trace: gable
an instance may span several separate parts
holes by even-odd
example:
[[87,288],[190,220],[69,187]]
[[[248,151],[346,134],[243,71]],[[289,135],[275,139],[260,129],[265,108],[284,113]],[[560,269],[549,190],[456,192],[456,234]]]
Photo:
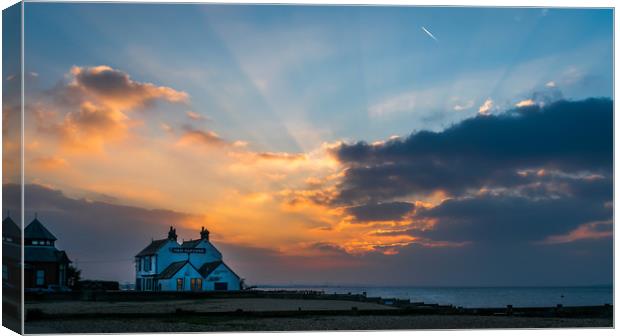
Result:
[[[210,275],[221,272],[225,272],[230,274],[237,278],[237,279],[241,279],[230,267],[223,262],[218,262],[217,265],[212,265],[215,267],[213,267],[207,272],[202,272],[203,270],[202,266],[201,268],[201,273],[205,279],[209,277]],[[210,263],[213,264],[217,264],[215,263]]]
[[167,277],[160,276],[159,278],[164,279],[176,278],[183,277],[197,278],[201,278],[201,275],[195,267],[190,263],[186,261],[182,263],[184,264],[174,272],[169,273],[171,274],[167,274]]

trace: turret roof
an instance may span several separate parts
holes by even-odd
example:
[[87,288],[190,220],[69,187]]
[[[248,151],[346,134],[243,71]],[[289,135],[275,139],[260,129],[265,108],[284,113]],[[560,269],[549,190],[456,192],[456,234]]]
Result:
[[46,228],[43,225],[36,217],[29,225],[25,228],[24,233],[26,239],[42,239],[54,241],[58,239]]

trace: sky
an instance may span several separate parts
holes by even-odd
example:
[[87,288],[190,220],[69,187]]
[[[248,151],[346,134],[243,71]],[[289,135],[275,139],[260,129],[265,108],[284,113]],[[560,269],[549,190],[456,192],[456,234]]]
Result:
[[[612,283],[613,250],[613,108],[612,93],[613,11],[608,9],[418,7],[25,3],[25,222],[35,215],[60,239],[57,243],[82,270],[84,278],[133,281],[133,256],[153,239],[164,238],[169,225],[175,225],[181,239],[194,239],[205,225],[228,264],[250,284],[482,285],[587,285]],[[15,177],[5,173],[4,185],[8,195],[17,192]],[[5,73],[4,84],[15,82],[19,72]],[[9,120],[12,108],[4,108],[3,118]]]

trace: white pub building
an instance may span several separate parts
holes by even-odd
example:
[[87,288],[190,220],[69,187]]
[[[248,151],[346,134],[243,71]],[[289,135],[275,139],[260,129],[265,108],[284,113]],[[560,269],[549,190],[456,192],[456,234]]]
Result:
[[209,231],[203,228],[200,233],[200,239],[185,241],[180,245],[177,240],[176,230],[171,226],[167,239],[154,240],[145,248],[135,256],[136,278],[136,291],[212,291],[241,290],[241,279],[234,271],[223,262],[222,255],[209,240]]

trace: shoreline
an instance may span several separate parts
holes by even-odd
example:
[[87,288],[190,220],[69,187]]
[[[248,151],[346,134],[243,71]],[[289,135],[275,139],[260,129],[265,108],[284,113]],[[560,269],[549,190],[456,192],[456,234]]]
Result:
[[613,305],[570,307],[530,307],[466,308],[442,305],[391,301],[392,299],[351,297],[347,299],[330,297],[321,299],[314,294],[268,295],[264,293],[240,293],[210,293],[206,295],[189,295],[181,293],[163,293],[149,298],[142,295],[118,295],[114,293],[90,293],[79,299],[64,299],[40,296],[38,300],[26,300],[26,329],[27,333],[116,332],[149,332],[166,331],[170,332],[209,331],[301,331],[324,330],[390,330],[501,328],[555,328],[572,327],[613,328]]

